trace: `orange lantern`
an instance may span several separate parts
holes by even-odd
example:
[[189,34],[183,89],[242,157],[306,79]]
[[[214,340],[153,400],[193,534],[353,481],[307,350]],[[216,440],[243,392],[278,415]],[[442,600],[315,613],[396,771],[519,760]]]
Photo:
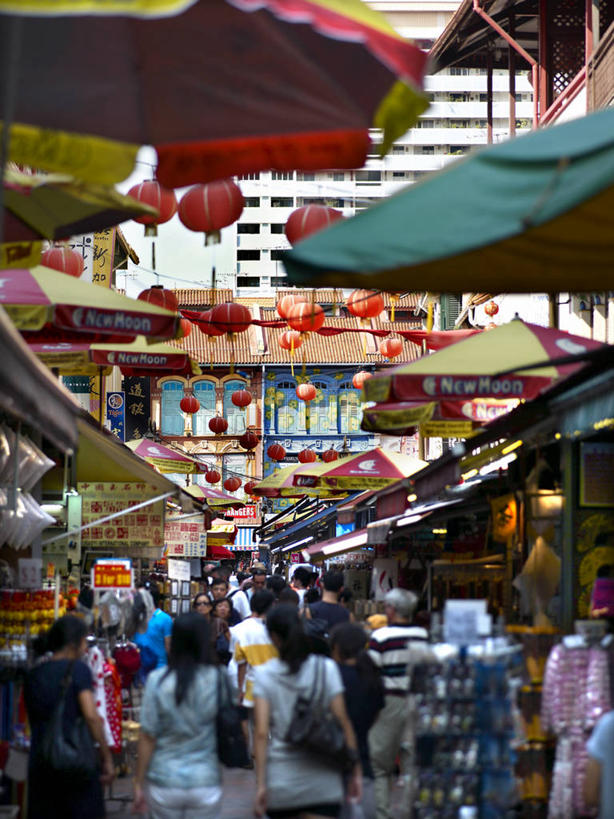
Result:
[[251,403],[252,399],[252,395],[250,391],[243,389],[234,391],[231,395],[231,400],[234,405],[241,408],[245,408]]
[[223,484],[224,488],[229,492],[234,492],[238,490],[243,482],[237,477],[233,476],[226,479]]
[[397,338],[388,338],[381,341],[378,346],[381,355],[387,358],[393,358],[399,355],[403,349],[403,343],[401,339]]
[[307,299],[303,296],[296,294],[289,294],[284,296],[277,302],[276,309],[279,316],[284,319],[287,319],[288,312],[290,308],[297,304],[306,303]]
[[276,443],[270,445],[267,449],[267,454],[270,459],[278,462],[283,460],[286,456],[286,449],[281,445]]
[[178,312],[178,303],[175,294],[171,291],[166,289],[161,285],[155,285],[143,291],[138,295],[138,299],[158,306],[174,312]]
[[493,300],[489,301],[484,308],[486,314],[490,317],[495,316],[499,311],[499,307],[497,303]]
[[204,232],[206,245],[220,242],[220,230],[236,221],[240,217],[244,207],[244,199],[241,191],[237,184],[231,179],[226,179],[204,184],[195,185],[186,192],[179,203],[179,217],[181,221],[188,229],[198,232]]
[[362,389],[365,381],[372,377],[372,373],[365,371],[361,371],[353,375],[352,382],[353,386],[357,389]]
[[198,400],[193,396],[187,396],[180,400],[180,407],[183,412],[187,414],[193,414],[197,412],[200,408],[200,404]]
[[346,301],[346,305],[349,312],[353,315],[365,320],[379,316],[384,309],[384,300],[382,296],[379,292],[363,289],[357,289],[352,292]]
[[53,246],[41,254],[41,264],[45,266],[76,278],[80,277],[84,268],[84,261],[82,255],[77,251],[66,246]]
[[318,330],[323,326],[325,319],[325,315],[321,305],[314,303],[297,303],[288,310],[287,322],[291,329],[304,333]]
[[187,319],[181,318],[179,322],[180,328],[180,337],[185,338],[191,334],[192,328],[192,323]]
[[209,420],[208,425],[210,430],[215,434],[221,434],[225,433],[228,428],[228,421],[220,415],[217,415]]
[[329,463],[338,460],[338,452],[332,447],[322,453],[321,457],[324,462]]
[[303,342],[300,332],[293,330],[287,330],[280,334],[278,341],[279,346],[283,349],[291,351],[300,348]]
[[315,452],[311,449],[305,448],[298,453],[298,458],[299,462],[304,464],[309,463],[315,462],[317,457]]
[[296,393],[297,397],[307,403],[315,399],[317,392],[316,388],[313,384],[307,383],[303,383],[298,385],[296,389]]
[[258,444],[259,439],[257,435],[252,431],[248,430],[239,437],[238,441],[242,448],[247,450],[251,450],[255,449]]
[[232,302],[217,305],[210,310],[211,322],[220,330],[225,333],[231,338],[234,333],[241,333],[246,331],[251,324],[252,316],[248,308],[242,305]]
[[209,470],[205,473],[205,478],[207,482],[212,484],[220,482],[221,476],[217,470],[213,469]]
[[288,240],[292,245],[312,234],[327,227],[331,224],[343,218],[343,216],[341,212],[333,208],[320,205],[308,205],[299,208],[290,214],[285,226],[285,233]]
[[134,221],[145,225],[145,236],[157,236],[157,226],[170,220],[177,211],[178,206],[174,191],[161,186],[157,180],[148,180],[134,186],[128,191],[128,195],[143,203],[151,206],[158,210],[158,216],[147,215],[135,218]]

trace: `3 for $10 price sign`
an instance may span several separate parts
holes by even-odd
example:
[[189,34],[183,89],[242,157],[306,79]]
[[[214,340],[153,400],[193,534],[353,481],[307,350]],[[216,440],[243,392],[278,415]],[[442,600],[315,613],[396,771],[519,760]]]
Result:
[[101,559],[94,562],[92,569],[92,588],[96,590],[106,590],[129,589],[133,587],[133,573],[130,559]]

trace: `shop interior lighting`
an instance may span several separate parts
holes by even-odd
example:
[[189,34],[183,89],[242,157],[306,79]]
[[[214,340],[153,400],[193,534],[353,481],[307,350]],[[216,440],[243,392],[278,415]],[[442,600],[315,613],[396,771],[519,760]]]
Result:
[[434,528],[436,529],[432,529],[432,534],[437,535],[443,535],[447,534],[447,528]]
[[506,446],[501,450],[501,454],[505,456],[509,454],[523,445],[523,441],[519,439],[510,444]]
[[417,499],[417,495],[414,493],[411,494],[407,496],[407,501],[410,503],[412,503],[416,501]]
[[614,418],[605,418],[594,423],[593,426],[595,430],[599,430],[607,428],[614,426]]
[[423,519],[424,515],[422,514],[414,514],[412,515],[405,516],[398,521],[396,528],[401,528],[418,522]]
[[322,548],[322,554],[327,555],[329,554],[347,550],[366,544],[367,538],[367,534],[363,533],[343,541],[337,541]]
[[314,540],[314,536],[310,536],[298,541],[293,543],[288,546],[282,548],[281,551],[282,553],[293,550],[300,546],[310,542]]
[[478,475],[478,468],[474,468],[461,475],[461,480],[466,481]]
[[562,436],[560,432],[556,432],[554,437],[555,437],[556,440],[560,440]]
[[514,453],[508,455],[482,467],[479,472],[480,476],[484,476],[502,469],[506,469],[509,464],[517,460],[517,455]]

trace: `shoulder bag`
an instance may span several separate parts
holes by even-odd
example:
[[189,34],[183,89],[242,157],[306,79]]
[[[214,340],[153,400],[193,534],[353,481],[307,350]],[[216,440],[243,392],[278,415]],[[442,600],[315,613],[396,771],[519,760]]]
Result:
[[39,745],[37,758],[49,771],[70,779],[83,781],[92,778],[97,770],[96,752],[92,738],[84,718],[81,713],[65,732],[64,719],[67,690],[72,680],[74,661],[71,661],[62,681],[59,700],[54,708]]
[[284,740],[313,754],[345,771],[349,770],[358,759],[356,751],[347,747],[342,726],[325,701],[325,678],[324,669],[325,657],[316,657],[316,673],[313,687],[309,696],[299,695],[296,700],[292,716]]
[[225,767],[234,768],[248,767],[251,763],[241,724],[239,709],[233,702],[228,681],[226,675],[226,668],[218,669],[217,704],[216,731],[217,735],[217,751],[219,760]]

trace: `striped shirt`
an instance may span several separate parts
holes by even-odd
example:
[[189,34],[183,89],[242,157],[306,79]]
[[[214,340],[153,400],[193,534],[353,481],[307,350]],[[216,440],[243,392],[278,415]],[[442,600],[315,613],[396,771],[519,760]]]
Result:
[[408,693],[409,689],[410,677],[410,665],[425,660],[430,653],[427,631],[423,628],[400,624],[395,624],[376,629],[371,635],[369,646],[369,655],[380,670],[386,694]]
[[231,632],[234,646],[234,659],[238,665],[247,663],[243,703],[247,707],[253,707],[253,693],[254,667],[267,662],[274,657],[279,655],[271,640],[265,622],[257,617],[250,617],[232,628]]

